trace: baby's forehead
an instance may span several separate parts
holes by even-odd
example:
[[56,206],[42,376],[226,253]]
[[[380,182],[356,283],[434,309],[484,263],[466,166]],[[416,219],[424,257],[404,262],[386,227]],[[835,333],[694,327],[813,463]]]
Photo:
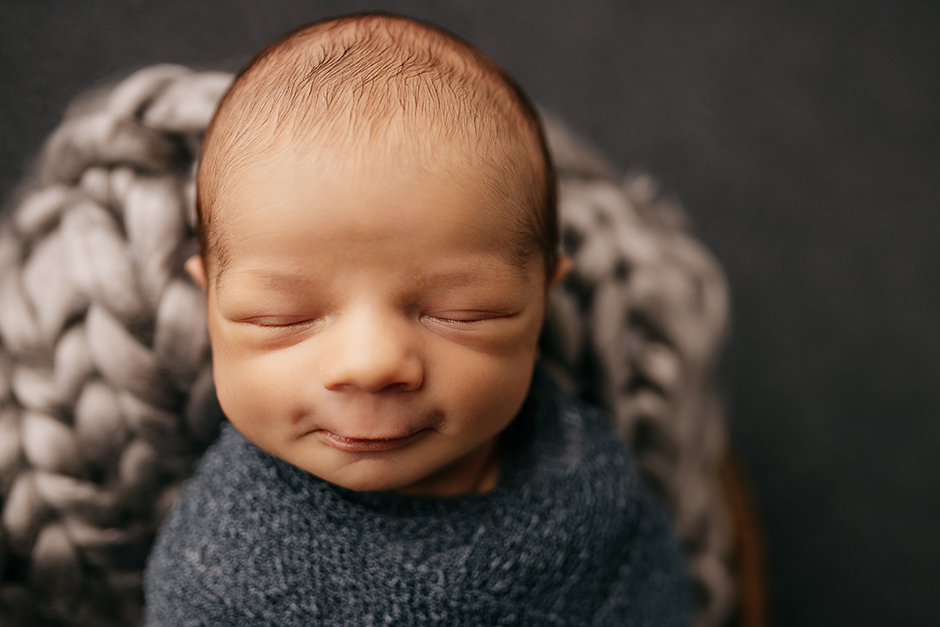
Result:
[[[482,140],[471,133],[447,134],[417,119],[363,132],[338,124],[339,128],[306,135],[269,135],[217,159],[218,167],[204,174],[215,177],[216,188],[224,196],[246,192],[246,182],[261,179],[282,180],[279,176],[287,166],[305,172],[328,175],[333,182],[344,183],[349,192],[371,183],[373,178],[414,181],[416,191],[441,193],[441,189],[433,184],[434,176],[448,179],[450,191],[487,199],[486,210],[481,216],[493,221],[504,218],[528,204],[528,199],[543,183],[540,169],[532,162],[539,162],[538,147],[528,138],[507,136]],[[449,206],[441,203],[439,219],[447,219]],[[296,183],[290,179],[283,179],[283,186],[288,187]],[[224,210],[224,203],[216,203],[217,209]]]
[[[220,258],[239,259],[240,241],[282,237],[315,222],[323,234],[336,241],[369,242],[376,235],[374,227],[392,233],[403,241],[421,240],[430,227],[447,227],[449,232],[480,240],[507,258],[512,265],[523,266],[532,241],[530,211],[524,194],[519,194],[520,181],[501,180],[508,174],[501,168],[484,168],[479,160],[468,155],[468,148],[451,146],[438,152],[434,161],[405,151],[375,150],[332,147],[319,149],[297,145],[279,147],[234,159],[216,198],[213,226],[216,242],[221,244]],[[400,262],[408,262],[406,248]],[[418,210],[421,220],[413,219]]]
[[[383,200],[401,186],[411,189],[417,202],[429,197],[436,202],[435,221],[466,221],[468,217],[453,204],[456,198],[472,198],[478,208],[473,217],[473,225],[503,222],[523,209],[532,183],[520,174],[526,169],[515,167],[519,160],[507,149],[497,156],[498,148],[493,148],[485,155],[466,142],[411,136],[390,141],[372,139],[338,144],[305,141],[288,141],[248,155],[234,155],[220,182],[225,196],[250,194],[253,186],[262,181],[288,198],[293,192],[311,195],[310,210],[315,210],[317,197],[328,189],[334,200],[341,200],[346,196],[360,196],[364,188],[374,189],[375,205],[364,204],[357,208],[363,214],[380,210]],[[228,201],[216,204],[223,211]]]

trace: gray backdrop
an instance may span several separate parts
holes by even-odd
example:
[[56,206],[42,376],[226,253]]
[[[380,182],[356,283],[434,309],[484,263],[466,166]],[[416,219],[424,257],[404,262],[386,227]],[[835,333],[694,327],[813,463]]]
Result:
[[684,201],[699,234],[726,268],[733,288],[734,331],[721,368],[732,436],[752,475],[770,553],[778,625],[928,625],[940,621],[940,392],[935,382],[940,370],[940,211],[938,62],[940,58],[940,3],[855,1],[778,4],[744,2],[483,0],[356,2],[320,1],[107,1],[63,2],[3,0],[0,9],[0,191],[6,199],[72,97],[102,80],[115,79],[144,64],[173,61],[201,67],[234,69],[268,41],[305,21],[353,10],[380,7],[428,19],[474,42],[506,66],[540,103],[603,149],[619,168],[647,168]]

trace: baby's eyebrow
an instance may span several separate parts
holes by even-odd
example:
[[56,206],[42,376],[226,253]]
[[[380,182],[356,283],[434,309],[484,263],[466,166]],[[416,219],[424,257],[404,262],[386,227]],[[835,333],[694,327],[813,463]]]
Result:
[[415,288],[454,288],[478,284],[482,282],[494,283],[501,286],[510,287],[518,285],[527,279],[525,273],[518,272],[514,266],[508,264],[499,266],[496,272],[491,272],[494,266],[486,267],[466,268],[455,270],[422,274],[415,277]]
[[[426,290],[444,290],[488,284],[503,289],[519,289],[530,280],[526,269],[508,259],[484,259],[458,265],[454,267],[429,270],[402,270],[408,272],[409,292],[420,292]],[[232,282],[240,277],[239,289],[260,289],[287,293],[303,291],[332,280],[314,276],[302,271],[292,271],[273,268],[232,267],[233,263],[216,277],[216,294],[223,295],[229,290]]]
[[228,269],[227,271],[218,275],[216,281],[216,293],[224,293],[226,284],[230,282],[233,274],[241,274],[250,280],[253,287],[262,287],[284,291],[292,291],[304,287],[309,287],[313,282],[312,278],[305,273],[296,273],[273,270],[256,270]]

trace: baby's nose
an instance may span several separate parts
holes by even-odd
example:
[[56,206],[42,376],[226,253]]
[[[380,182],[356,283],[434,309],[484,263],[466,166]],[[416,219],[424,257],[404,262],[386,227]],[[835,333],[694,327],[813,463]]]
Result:
[[405,318],[372,309],[362,309],[354,312],[345,312],[336,317],[327,332],[330,336],[328,353],[325,357],[321,376],[324,387],[333,391],[357,389],[368,392],[375,392],[394,389],[409,391],[418,389],[423,383],[423,365],[417,350],[416,332]]

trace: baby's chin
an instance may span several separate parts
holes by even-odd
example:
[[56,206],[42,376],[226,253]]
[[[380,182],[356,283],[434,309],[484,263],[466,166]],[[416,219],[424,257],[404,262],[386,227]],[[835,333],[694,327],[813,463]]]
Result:
[[364,453],[355,455],[360,459],[331,468],[302,468],[323,480],[340,487],[357,492],[396,492],[407,493],[410,487],[421,484],[428,472],[404,467],[402,462],[391,459],[380,453],[370,454]]
[[494,476],[498,475],[499,464],[495,454],[498,435],[488,438],[482,443],[467,450],[464,446],[454,446],[452,439],[426,428],[400,441],[365,441],[340,438],[340,442],[333,442],[336,436],[316,433],[297,442],[295,446],[272,453],[323,480],[343,488],[359,492],[392,492],[409,496],[446,497],[488,491],[495,485]]
[[358,492],[383,492],[415,497],[446,497],[470,493],[474,491],[462,473],[452,473],[448,463],[442,468],[429,469],[425,468],[415,469],[402,468],[399,463],[378,456],[374,458],[366,457],[333,472],[314,472],[311,473],[328,482],[346,489]]

